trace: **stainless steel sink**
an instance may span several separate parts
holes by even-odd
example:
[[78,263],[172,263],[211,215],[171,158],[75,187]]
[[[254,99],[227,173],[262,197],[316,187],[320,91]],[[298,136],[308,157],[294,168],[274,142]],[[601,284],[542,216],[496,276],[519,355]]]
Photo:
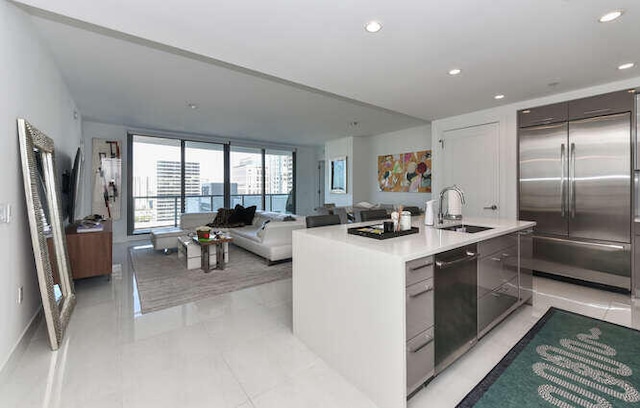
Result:
[[470,225],[456,225],[452,226],[441,228],[441,229],[450,231],[468,233],[476,233],[492,229],[494,228],[480,226]]

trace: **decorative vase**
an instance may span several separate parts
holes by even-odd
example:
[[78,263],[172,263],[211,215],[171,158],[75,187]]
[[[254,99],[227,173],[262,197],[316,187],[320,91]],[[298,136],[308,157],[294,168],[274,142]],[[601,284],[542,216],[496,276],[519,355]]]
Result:
[[199,239],[210,239],[210,236],[211,228],[206,226],[202,226],[197,228],[196,231],[198,238]]

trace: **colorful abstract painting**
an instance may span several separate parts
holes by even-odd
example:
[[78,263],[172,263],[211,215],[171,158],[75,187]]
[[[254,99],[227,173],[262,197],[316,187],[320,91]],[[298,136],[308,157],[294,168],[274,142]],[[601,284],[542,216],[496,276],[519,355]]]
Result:
[[431,192],[431,150],[421,151],[406,153],[393,154],[378,156],[378,175],[379,191],[388,192],[417,192],[422,193]]
[[110,140],[95,138],[93,139],[92,162],[92,172],[94,180],[93,196],[92,201],[92,213],[101,215],[105,219],[119,220],[121,216],[121,168],[122,164],[121,159],[121,142]]

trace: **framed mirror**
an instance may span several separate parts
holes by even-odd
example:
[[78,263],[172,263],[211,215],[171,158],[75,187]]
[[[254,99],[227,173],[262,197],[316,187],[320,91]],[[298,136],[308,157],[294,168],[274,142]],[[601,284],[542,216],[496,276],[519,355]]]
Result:
[[331,193],[336,194],[347,194],[347,157],[338,157],[331,160]]
[[62,221],[61,192],[56,174],[54,144],[50,138],[23,119],[18,119],[18,131],[26,202],[33,250],[37,274],[50,345],[54,351],[59,348],[76,301],[67,251],[66,240]]

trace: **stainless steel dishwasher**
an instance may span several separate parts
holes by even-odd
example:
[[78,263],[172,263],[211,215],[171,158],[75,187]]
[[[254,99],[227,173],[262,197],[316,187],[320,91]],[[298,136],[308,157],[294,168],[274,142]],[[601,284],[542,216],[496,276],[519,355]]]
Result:
[[435,255],[434,285],[435,339],[435,374],[439,373],[473,346],[477,341],[477,245],[474,244]]

